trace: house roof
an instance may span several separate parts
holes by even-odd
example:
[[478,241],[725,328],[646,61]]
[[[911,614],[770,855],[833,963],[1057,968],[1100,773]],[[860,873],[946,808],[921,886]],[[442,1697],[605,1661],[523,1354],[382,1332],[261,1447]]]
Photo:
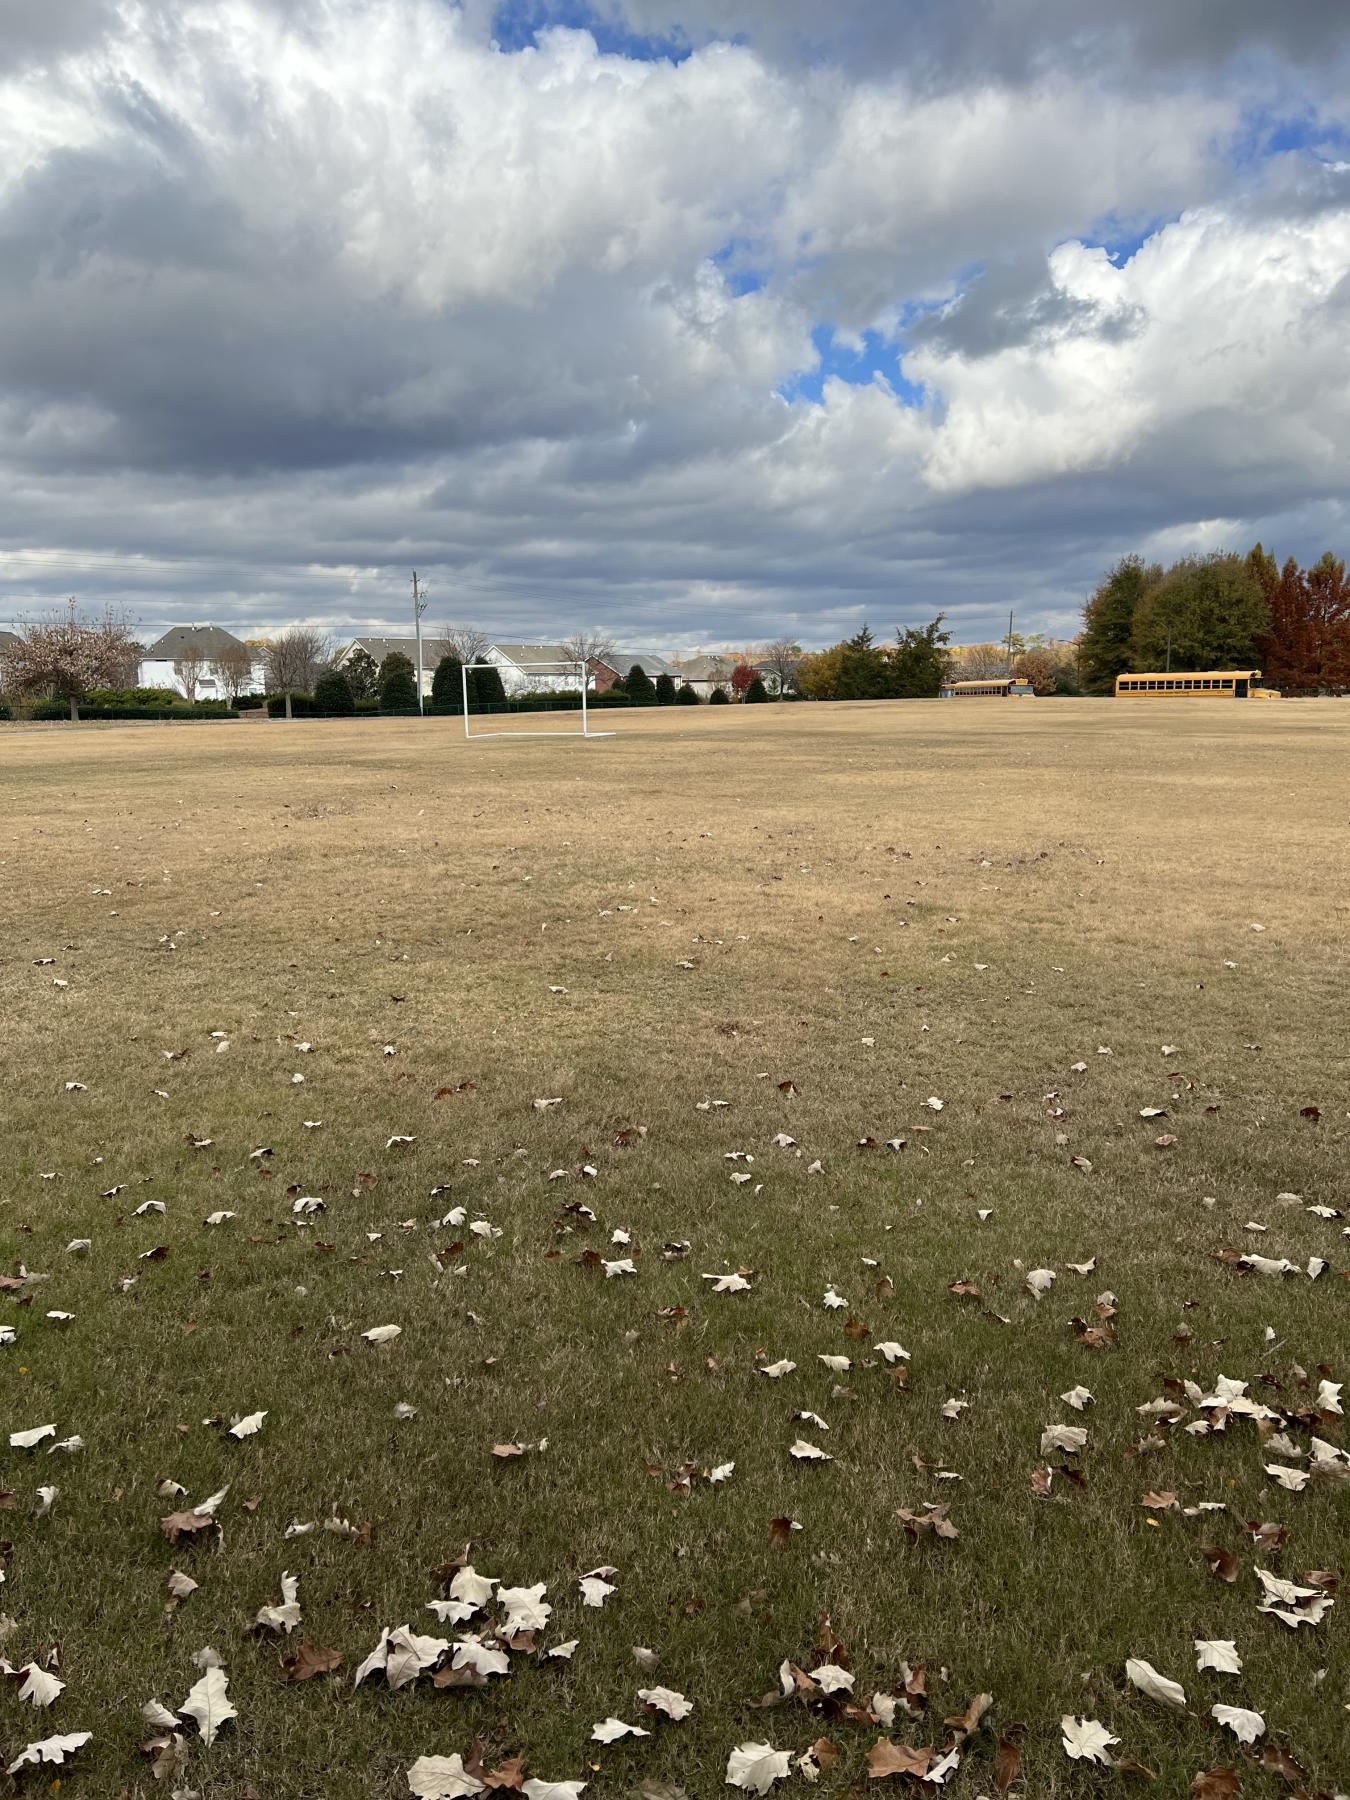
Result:
[[505,660],[518,666],[534,662],[563,663],[571,661],[565,647],[557,643],[518,643],[494,641],[489,648]]
[[209,624],[193,624],[172,626],[142,653],[142,660],[178,660],[186,654],[193,653],[209,658],[233,651],[247,651],[247,646],[226,629]]
[[648,651],[615,650],[609,656],[595,659],[620,676],[626,676],[633,666],[640,666],[649,677],[675,673],[673,667],[668,660]]
[[21,641],[18,634],[9,630],[4,628],[0,628],[0,645],[19,643]]
[[[361,636],[355,638],[343,647],[336,659],[339,664],[344,661],[357,649],[365,651],[375,662],[380,663],[392,652],[399,652],[415,663],[416,657],[416,637]],[[423,668],[433,667],[452,647],[441,639],[423,636]]]
[[725,656],[700,654],[676,662],[673,670],[680,678],[689,681],[721,681],[728,678],[733,661]]

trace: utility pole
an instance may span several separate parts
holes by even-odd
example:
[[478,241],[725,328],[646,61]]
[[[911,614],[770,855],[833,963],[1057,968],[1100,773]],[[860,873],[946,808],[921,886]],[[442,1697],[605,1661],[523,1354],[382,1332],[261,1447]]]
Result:
[[422,619],[426,609],[427,601],[419,585],[418,573],[415,569],[412,573],[412,589],[416,644],[416,688],[419,714],[424,715],[422,629]]

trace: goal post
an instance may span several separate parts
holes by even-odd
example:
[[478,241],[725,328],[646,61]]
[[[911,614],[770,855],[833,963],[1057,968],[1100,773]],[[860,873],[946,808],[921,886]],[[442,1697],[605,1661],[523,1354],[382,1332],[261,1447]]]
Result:
[[472,732],[469,696],[469,674],[481,670],[494,669],[501,675],[500,665],[488,662],[479,662],[463,665],[461,670],[464,732],[466,740],[479,741],[488,738],[511,737],[581,737],[587,739],[609,738],[616,734],[612,731],[595,731],[590,728],[587,694],[588,670],[586,663],[572,660],[553,661],[541,660],[516,665],[524,674],[559,679],[570,673],[575,679],[580,690],[580,732],[565,728],[530,730],[491,730]]

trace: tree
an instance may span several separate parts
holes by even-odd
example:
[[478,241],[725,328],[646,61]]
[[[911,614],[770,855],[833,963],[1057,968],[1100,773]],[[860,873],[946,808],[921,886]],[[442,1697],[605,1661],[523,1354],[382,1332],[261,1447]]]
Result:
[[1272,618],[1259,580],[1241,557],[1219,554],[1201,558],[1186,558],[1174,565],[1160,583],[1147,589],[1135,609],[1131,646],[1131,667],[1136,670],[1164,670],[1169,656],[1172,670],[1225,669],[1257,666],[1257,640],[1267,636]]
[[784,638],[765,644],[757,659],[761,667],[767,670],[780,695],[795,691],[798,667],[802,659],[802,650],[798,643]]
[[1111,694],[1118,675],[1136,665],[1131,660],[1136,615],[1144,598],[1163,580],[1161,567],[1146,564],[1137,556],[1126,556],[1115,566],[1098,586],[1084,607],[1084,626],[1079,642],[1079,670],[1083,685],[1088,693]]
[[957,646],[952,650],[951,659],[954,671],[964,680],[996,679],[1006,676],[1008,667],[1008,649],[1006,643],[981,642],[973,644]]
[[1246,563],[1261,582],[1271,617],[1270,631],[1257,643],[1265,679],[1273,686],[1293,692],[1338,691],[1350,684],[1350,587],[1346,583],[1345,566],[1328,553],[1305,572],[1292,557],[1270,578],[1274,565],[1257,544]]
[[842,647],[837,684],[837,697],[846,700],[863,700],[891,697],[895,691],[895,671],[885,653],[874,644],[869,631],[864,627],[868,641],[864,645],[858,638],[847,640]]
[[692,705],[696,706],[700,704],[700,698],[696,690],[687,681],[679,687],[675,695],[675,704],[685,706]]
[[500,672],[494,665],[471,672],[470,700],[481,710],[505,709],[507,705],[507,696]]
[[592,664],[598,662],[611,666],[615,648],[613,639],[609,634],[597,629],[579,630],[563,640],[561,647],[568,658],[582,665],[589,686],[592,674]]
[[676,700],[676,690],[674,681],[671,675],[664,672],[657,677],[655,685],[655,694],[657,703],[664,706],[674,704]]
[[1347,584],[1345,564],[1327,551],[1306,573],[1305,579],[1309,597],[1310,630],[1307,663],[1308,685],[1318,688],[1344,689],[1350,683],[1350,588]]
[[347,677],[343,670],[330,667],[321,674],[315,683],[314,696],[316,712],[326,716],[352,716],[355,712],[355,700]]
[[444,624],[440,630],[440,647],[442,652],[456,656],[463,665],[482,661],[491,642],[487,635],[475,626],[464,624]]
[[289,720],[293,715],[291,699],[293,694],[311,694],[320,671],[330,660],[332,646],[329,638],[314,627],[294,626],[283,631],[268,642],[263,656],[269,692],[285,695],[285,715]]
[[950,634],[943,629],[944,614],[939,613],[926,627],[897,629],[895,646],[888,652],[894,670],[893,689],[899,698],[937,698],[949,669],[949,657],[945,646],[950,642]]
[[93,688],[127,686],[139,666],[141,648],[124,616],[108,608],[98,620],[88,621],[80,616],[75,599],[68,600],[65,612],[37,622],[21,624],[15,640],[0,646],[0,687],[19,695],[47,694],[68,701],[71,721],[78,721],[78,701]]
[[732,671],[731,678],[732,691],[739,697],[743,697],[750,686],[756,678],[758,672],[749,663],[742,661],[736,664]]
[[629,702],[633,705],[655,704],[656,696],[654,685],[640,665],[635,663],[630,669],[624,683]]
[[355,701],[376,699],[378,695],[379,679],[379,666],[366,650],[358,647],[347,656],[342,666]]
[[195,702],[197,688],[207,671],[209,660],[202,646],[194,641],[188,641],[181,655],[174,662],[174,673],[183,694],[190,704]]
[[226,700],[232,706],[252,680],[253,659],[244,644],[224,647],[210,662],[210,671],[217,681]]
[[844,640],[844,648],[858,650],[866,650],[872,648],[874,644],[874,638],[866,621],[858,632],[851,638]]
[[462,662],[451,652],[447,652],[438,662],[433,677],[431,691],[432,704],[439,706],[461,707],[463,700]]
[[709,703],[713,705],[725,705],[730,703],[728,695],[724,688],[719,685],[713,688],[709,698]]
[[410,658],[398,651],[391,651],[386,656],[380,666],[379,705],[383,712],[416,710],[418,703],[413,664]]
[[1039,696],[1051,695],[1057,693],[1061,666],[1053,651],[1047,647],[1038,647],[1025,653],[1014,661],[1013,673],[1016,678],[1030,682],[1035,694]]
[[747,704],[754,704],[767,703],[769,697],[763,679],[756,673],[749,685],[745,690],[743,696],[743,702]]
[[808,698],[819,700],[837,699],[840,670],[845,647],[841,644],[823,651],[805,655],[798,666],[796,677],[798,691]]

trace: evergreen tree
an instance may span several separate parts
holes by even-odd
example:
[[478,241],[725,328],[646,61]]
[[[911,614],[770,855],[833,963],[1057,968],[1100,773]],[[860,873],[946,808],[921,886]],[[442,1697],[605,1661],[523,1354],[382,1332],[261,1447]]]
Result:
[[655,685],[655,694],[657,703],[664,706],[674,704],[676,699],[676,690],[673,678],[668,673],[662,673],[657,678]]
[[730,704],[729,697],[724,689],[719,685],[714,688],[710,696],[709,703],[713,705],[725,705]]
[[380,667],[379,698],[380,709],[385,712],[415,710],[418,704],[413,665],[410,659],[401,652],[393,651],[386,656]]
[[379,666],[364,648],[357,648],[344,660],[343,669],[354,700],[368,700],[377,698],[379,685]]
[[490,666],[477,669],[471,673],[470,701],[482,711],[505,710],[507,705],[507,697],[500,672],[496,667]]
[[314,699],[316,712],[325,716],[352,716],[355,712],[355,701],[348,678],[343,670],[331,668],[322,673],[315,684]]
[[762,678],[756,674],[743,694],[743,704],[756,704],[767,703],[769,697]]
[[896,672],[888,657],[870,641],[864,645],[855,640],[848,640],[841,655],[836,691],[838,698],[856,700],[892,697],[896,690]]
[[463,702],[462,662],[455,654],[447,653],[441,657],[434,672],[431,691],[432,703],[438,706],[459,708]]
[[1084,687],[1088,693],[1112,694],[1116,677],[1133,666],[1146,667],[1155,665],[1131,663],[1132,641],[1136,617],[1142,601],[1162,579],[1161,568],[1144,564],[1138,556],[1124,557],[1097,588],[1084,607],[1084,627],[1079,644],[1079,666]]
[[1258,667],[1257,641],[1267,637],[1272,617],[1259,580],[1245,561],[1235,555],[1216,555],[1184,559],[1172,567],[1160,583],[1150,588],[1137,605],[1131,642],[1131,667],[1140,670],[1165,670],[1169,640],[1172,671]]
[[897,630],[895,648],[890,652],[894,691],[899,698],[937,698],[947,673],[949,662],[945,647],[950,641],[950,634],[942,629],[944,615],[940,612],[926,627]]
[[652,682],[640,665],[634,664],[630,670],[624,684],[630,704],[635,705],[655,704],[656,700],[656,691]]
[[684,683],[678,689],[675,696],[675,701],[677,705],[687,706],[691,705],[696,706],[700,704],[700,699],[696,690],[688,683]]

